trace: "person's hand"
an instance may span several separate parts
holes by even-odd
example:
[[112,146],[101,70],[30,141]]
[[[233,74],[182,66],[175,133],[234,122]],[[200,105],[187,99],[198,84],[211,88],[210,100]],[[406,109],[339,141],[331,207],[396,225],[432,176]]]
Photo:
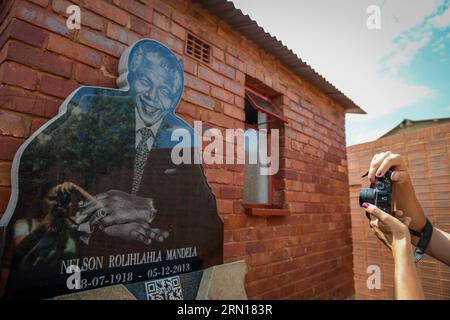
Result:
[[111,190],[104,193],[97,195],[95,203],[90,203],[83,207],[80,213],[80,217],[90,217],[92,225],[97,225],[103,229],[109,226],[134,222],[151,223],[155,217],[157,211],[154,206],[152,199],[140,197],[116,190]]
[[162,242],[169,237],[169,233],[170,232],[155,228],[151,228],[149,224],[144,222],[130,222],[132,223],[120,224],[112,225],[103,229],[103,232],[108,235],[113,237],[122,239],[127,241],[132,240],[138,241],[148,245],[152,243],[152,241]]
[[80,187],[74,183],[70,182],[66,182],[59,184],[55,187],[55,191],[58,193],[69,193],[69,194],[73,191],[77,191]]
[[361,206],[372,216],[376,218],[370,221],[370,226],[373,231],[379,240],[381,240],[392,252],[397,240],[407,239],[408,242],[410,242],[410,236],[408,227],[411,222],[411,218],[403,215],[403,211],[394,211],[395,217],[383,211],[374,205],[367,203],[365,203]]
[[426,219],[421,206],[417,198],[409,175],[403,158],[401,155],[388,151],[377,154],[372,159],[369,170],[368,177],[372,183],[375,181],[375,177],[382,177],[389,169],[393,170],[391,177],[393,184],[393,207],[397,210],[405,211],[405,216],[411,217],[410,228],[419,232],[422,231],[426,223]]

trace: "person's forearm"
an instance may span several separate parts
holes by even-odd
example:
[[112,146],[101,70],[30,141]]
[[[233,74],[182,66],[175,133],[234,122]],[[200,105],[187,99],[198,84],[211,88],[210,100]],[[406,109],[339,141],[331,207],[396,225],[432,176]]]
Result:
[[[435,227],[434,226],[432,236],[425,253],[446,264],[446,265],[450,265],[450,234],[447,233]],[[419,238],[412,236],[412,243],[416,246],[419,240]]]
[[396,210],[400,210],[412,218],[409,228],[417,231],[422,233],[424,226],[425,228],[426,220],[422,206],[417,198],[411,181],[406,182],[394,184],[394,194],[398,195],[395,197],[394,206]]
[[413,261],[413,256],[410,243],[409,242],[409,238],[405,237],[399,240],[394,240],[393,248],[393,252],[395,267],[394,283],[395,285],[395,299],[400,300],[416,300],[425,299],[422,287],[418,277],[415,265]]

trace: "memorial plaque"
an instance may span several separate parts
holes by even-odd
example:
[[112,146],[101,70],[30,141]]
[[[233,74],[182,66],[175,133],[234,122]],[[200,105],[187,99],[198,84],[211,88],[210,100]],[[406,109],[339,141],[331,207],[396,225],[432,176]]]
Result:
[[[81,87],[72,93],[61,106],[59,114],[30,137],[18,152],[13,162],[11,199],[0,223],[2,236],[2,268],[9,270],[5,293],[6,298],[45,298],[120,284],[129,285],[146,299],[173,298],[185,298],[181,289],[188,273],[197,274],[207,267],[223,263],[223,224],[218,214],[215,199],[200,164],[174,163],[171,156],[174,147],[183,146],[183,152],[195,153],[198,146],[195,131],[174,112],[181,99],[184,83],[183,70],[177,58],[168,48],[153,40],[143,39],[130,46],[121,57],[119,67],[118,89],[94,87]],[[187,133],[189,139],[173,139],[173,132],[179,129]]]

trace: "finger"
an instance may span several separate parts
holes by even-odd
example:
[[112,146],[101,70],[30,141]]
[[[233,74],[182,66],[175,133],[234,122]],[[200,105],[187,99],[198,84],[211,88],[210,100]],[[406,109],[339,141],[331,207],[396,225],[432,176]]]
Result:
[[385,158],[389,156],[391,153],[392,152],[388,151],[387,152],[376,154],[373,158],[370,165],[368,176],[368,177],[372,183],[373,182],[375,181],[375,175],[377,170]]
[[397,210],[393,212],[395,217],[398,218],[402,217],[404,213],[402,212],[404,211],[398,210]]
[[95,196],[98,201],[103,200],[107,198],[108,198],[108,194],[107,193],[103,193]]
[[380,220],[377,219],[373,220],[369,223],[371,228],[375,231],[377,230],[375,229],[379,229],[379,221]]
[[405,182],[409,180],[409,175],[407,171],[394,171],[391,175],[391,180],[396,182],[399,183]]
[[405,225],[406,225],[408,228],[412,220],[411,217],[406,217],[398,219]]
[[376,173],[376,177],[381,177],[385,175],[385,174],[390,168],[398,166],[401,166],[403,162],[401,157],[400,155],[391,153],[391,154],[386,157],[381,164],[378,169]]
[[367,212],[368,212],[382,222],[383,222],[391,218],[393,216],[391,216],[387,213],[383,211],[374,205],[368,203],[364,203],[363,206]]
[[149,231],[148,236],[153,239],[159,242],[161,242],[168,238],[169,233],[160,229],[156,228],[154,228]]
[[55,187],[55,192],[58,193],[61,191],[62,185],[63,184],[60,184]]
[[145,244],[148,244],[148,238],[137,230],[132,230],[130,233],[132,239],[136,240]]

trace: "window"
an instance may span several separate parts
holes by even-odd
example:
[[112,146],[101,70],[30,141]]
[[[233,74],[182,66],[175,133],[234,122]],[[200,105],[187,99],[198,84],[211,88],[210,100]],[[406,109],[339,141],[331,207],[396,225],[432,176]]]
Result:
[[[258,153],[258,137],[265,132],[267,132],[266,146],[267,154],[270,157],[271,133],[274,123],[287,122],[278,107],[267,97],[250,87],[246,87],[245,98],[245,154],[246,160],[244,178],[244,204],[249,205],[260,205],[256,207],[272,208],[274,205],[273,192],[273,175],[261,175],[261,169],[270,167],[270,162],[267,166],[261,163]],[[249,159],[258,159],[256,164]]]
[[193,57],[198,60],[208,64],[210,63],[211,48],[209,44],[202,40],[189,33],[188,32],[186,43],[186,51],[189,56]]

